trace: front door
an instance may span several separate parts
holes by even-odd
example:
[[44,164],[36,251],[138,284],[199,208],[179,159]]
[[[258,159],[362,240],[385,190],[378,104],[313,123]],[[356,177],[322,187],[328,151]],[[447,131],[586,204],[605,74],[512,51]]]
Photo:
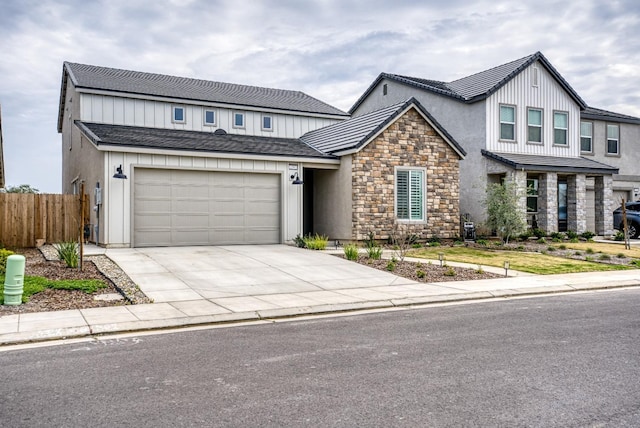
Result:
[[567,206],[567,183],[566,179],[559,179],[558,182],[558,230],[562,232],[567,231],[567,217],[568,213]]

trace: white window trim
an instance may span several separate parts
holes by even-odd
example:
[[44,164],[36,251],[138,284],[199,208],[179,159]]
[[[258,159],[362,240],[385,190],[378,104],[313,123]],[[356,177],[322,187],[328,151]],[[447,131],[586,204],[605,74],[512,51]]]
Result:
[[[569,147],[569,112],[565,111],[555,110],[553,112],[553,145],[560,147]],[[566,117],[567,127],[565,128],[556,127],[555,116],[558,113],[564,114]],[[566,139],[565,137],[566,144],[556,143],[555,136],[555,130],[565,130]]]
[[[262,116],[261,114],[261,130],[264,131],[270,131],[270,132],[274,130],[274,120],[272,115],[263,114]],[[268,128],[264,127],[264,120],[267,116],[270,120],[271,127]]]
[[[203,112],[203,125],[206,126],[217,126],[217,113],[215,109],[204,109]],[[213,114],[214,122],[210,123],[206,121],[206,117],[208,112],[212,112]]]
[[[232,127],[238,129],[245,129],[246,127],[246,116],[244,112],[233,112],[232,121]],[[236,125],[236,115],[241,115],[242,119],[242,125]]]
[[[605,154],[608,156],[620,156],[620,134],[621,132],[620,125],[616,123],[606,123],[605,128]],[[617,127],[618,131],[618,138],[609,138],[608,129],[609,131],[609,126],[613,126]],[[616,140],[617,153],[613,153],[609,152],[609,140]]]
[[[515,105],[507,104],[499,104],[498,111],[498,121],[499,119],[498,136],[500,141],[509,142],[517,142],[517,109]],[[501,111],[502,107],[508,107],[513,109],[514,120],[513,122],[502,122],[501,115]],[[509,124],[513,125],[513,139],[508,139],[502,138],[502,123]]]
[[[594,154],[593,139],[594,126],[593,122],[589,121],[581,121],[580,124],[580,150],[582,154]],[[589,124],[590,126],[591,131],[591,135],[587,136],[582,134],[582,124],[584,123]],[[582,139],[584,138],[589,138],[590,140],[590,150],[585,152],[582,148]]]
[[[544,144],[544,109],[535,107],[527,107],[527,144],[535,144],[539,145]],[[529,121],[529,112],[534,110],[540,112],[541,121],[540,125],[532,125]],[[540,137],[541,141],[529,141],[529,127],[535,127],[540,128]]]
[[[185,124],[186,122],[186,110],[185,106],[174,105],[176,106],[172,106],[172,113],[171,120],[172,118],[172,123]],[[182,109],[183,115],[183,119],[181,120],[176,120],[176,109]]]
[[[396,166],[394,169],[394,218],[398,223],[407,224],[427,224],[427,172],[425,167],[406,167]],[[397,206],[398,208],[397,199],[397,173],[400,171],[422,171],[422,215],[423,213],[422,219],[417,220],[407,219],[402,219],[398,218]]]

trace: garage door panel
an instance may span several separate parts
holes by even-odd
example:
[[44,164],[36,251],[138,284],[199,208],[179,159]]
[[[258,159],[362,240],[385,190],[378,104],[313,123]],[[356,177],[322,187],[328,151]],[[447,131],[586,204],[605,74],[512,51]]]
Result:
[[134,246],[206,245],[243,244],[265,244],[280,243],[281,176],[277,174],[191,171],[152,169],[137,169],[135,174],[134,193]]

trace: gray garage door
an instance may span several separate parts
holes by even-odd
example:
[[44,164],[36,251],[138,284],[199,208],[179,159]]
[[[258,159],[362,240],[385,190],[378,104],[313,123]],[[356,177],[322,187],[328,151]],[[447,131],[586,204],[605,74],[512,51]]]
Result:
[[269,244],[280,243],[280,175],[272,174],[151,169],[136,168],[134,183],[134,214],[133,219],[134,247],[157,246],[219,245],[234,244]]

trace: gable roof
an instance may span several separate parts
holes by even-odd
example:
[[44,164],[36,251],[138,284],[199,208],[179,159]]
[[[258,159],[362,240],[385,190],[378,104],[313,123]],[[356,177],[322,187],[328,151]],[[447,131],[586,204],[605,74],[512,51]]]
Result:
[[617,174],[619,169],[593,160],[582,157],[564,157],[533,155],[528,155],[513,153],[507,153],[493,152],[483,149],[481,151],[482,155],[518,170],[533,171],[546,171],[601,174]]
[[138,148],[162,150],[169,150],[256,155],[335,159],[335,157],[320,152],[297,139],[276,138],[256,136],[168,129],[92,123],[79,121],[75,121],[76,125],[91,142],[97,146],[110,146],[116,149],[121,148]]
[[322,128],[304,134],[300,139],[305,143],[323,152],[337,155],[350,153],[358,151],[371,141],[399,117],[411,108],[415,108],[425,119],[458,154],[462,159],[467,153],[444,128],[433,118],[415,98],[411,98],[404,102],[393,105]]
[[420,89],[449,97],[465,103],[473,103],[488,97],[498,90],[534,62],[539,61],[583,110],[587,105],[576,92],[544,56],[540,51],[533,54],[451,82],[446,82],[386,73],[381,73],[349,111],[352,114],[383,79],[387,79]]
[[0,188],[4,188],[5,186],[4,162],[3,157],[3,145],[2,128],[1,107],[0,109]]
[[95,90],[178,99],[194,101],[227,104],[231,106],[246,106],[324,115],[346,117],[347,113],[300,91],[267,88],[150,73],[104,67],[68,62],[64,62],[63,67],[58,129],[60,133],[63,107],[65,101],[64,92],[69,78],[77,89]]
[[640,118],[613,112],[605,110],[592,107],[588,107],[583,111],[581,113],[581,118],[584,119],[599,120],[616,122],[636,124],[640,124]]

